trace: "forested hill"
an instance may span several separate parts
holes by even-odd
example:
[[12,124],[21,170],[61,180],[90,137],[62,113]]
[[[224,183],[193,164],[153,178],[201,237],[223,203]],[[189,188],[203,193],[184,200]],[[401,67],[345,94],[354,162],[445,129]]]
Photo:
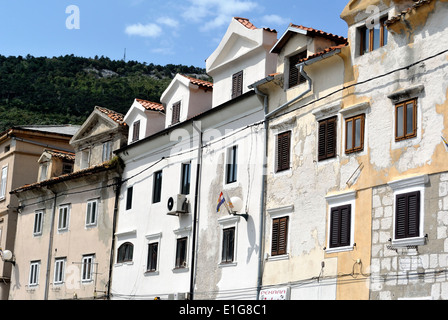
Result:
[[69,55],[51,58],[27,56],[7,57],[0,55],[0,132],[17,125],[70,124],[82,124],[92,111],[95,106],[101,106],[125,114],[132,104],[135,98],[145,99],[154,102],[159,102],[160,96],[177,73],[180,73],[211,81],[205,73],[205,69],[191,66],[175,65],[168,65],[164,66],[128,61],[111,60],[104,57],[86,58]]

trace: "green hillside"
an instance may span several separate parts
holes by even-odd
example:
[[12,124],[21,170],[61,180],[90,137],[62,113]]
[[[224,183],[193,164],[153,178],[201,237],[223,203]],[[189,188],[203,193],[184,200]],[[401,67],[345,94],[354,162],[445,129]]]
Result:
[[118,61],[103,57],[85,58],[69,55],[51,58],[27,56],[7,57],[0,55],[0,131],[19,125],[60,124],[82,124],[93,110],[94,106],[101,106],[125,114],[128,110],[135,98],[158,102],[163,92],[177,73],[186,74],[210,81],[204,69],[191,66],[175,65],[169,65],[163,66],[132,61]]

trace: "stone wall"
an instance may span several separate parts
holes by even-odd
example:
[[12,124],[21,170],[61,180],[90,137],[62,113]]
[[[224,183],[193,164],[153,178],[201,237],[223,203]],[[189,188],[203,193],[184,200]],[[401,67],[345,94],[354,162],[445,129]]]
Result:
[[394,196],[392,188],[388,185],[384,185],[373,188],[372,198],[372,249],[370,295],[370,300],[421,299],[448,299],[448,279],[447,275],[448,259],[448,173],[430,175],[429,183],[425,186],[424,203],[424,233],[427,237],[424,245],[417,246],[399,247],[392,245],[390,240],[393,236],[394,212]]

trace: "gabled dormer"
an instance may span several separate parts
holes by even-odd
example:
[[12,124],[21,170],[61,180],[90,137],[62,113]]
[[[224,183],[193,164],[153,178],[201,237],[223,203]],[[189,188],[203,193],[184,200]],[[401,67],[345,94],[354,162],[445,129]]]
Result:
[[213,92],[214,85],[210,82],[179,74],[178,73],[161,96],[161,101],[166,111],[165,126],[167,128],[176,124],[182,122],[208,110],[211,109]]
[[340,48],[347,45],[347,38],[318,30],[291,23],[271,50],[272,53],[278,54],[277,73],[283,74],[283,85],[285,90],[295,87],[307,81],[298,71],[297,64],[306,60]]
[[234,17],[227,30],[218,47],[206,61],[206,68],[207,72],[213,79],[214,84],[213,107],[215,107],[240,96],[249,91],[248,86],[265,77],[269,74],[275,72],[276,62],[276,55],[271,53],[270,50],[277,40],[277,31],[265,28],[257,28],[246,18]]
[[129,126],[128,144],[136,142],[159,131],[164,129],[165,121],[165,111],[162,104],[140,99],[135,99],[131,107],[123,119]]
[[97,106],[78,131],[69,142],[75,150],[75,162],[74,171],[85,169],[94,166],[98,165],[110,160],[113,156],[113,151],[118,149],[125,145],[127,141],[128,127],[124,120],[124,115],[105,108]]
[[71,152],[51,149],[45,149],[38,161],[39,165],[38,182],[46,180],[66,174],[69,174],[73,172],[73,170],[75,159],[75,154]]

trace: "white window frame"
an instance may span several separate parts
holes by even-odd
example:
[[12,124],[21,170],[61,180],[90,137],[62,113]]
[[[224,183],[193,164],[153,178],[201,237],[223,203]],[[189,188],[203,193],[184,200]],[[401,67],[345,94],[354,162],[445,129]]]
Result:
[[[172,268],[173,273],[182,272],[186,272],[189,270],[190,260],[190,252],[189,247],[190,249],[191,231],[192,231],[191,227],[187,227],[185,228],[181,228],[173,231],[175,235],[174,248],[173,270]],[[186,251],[185,264],[187,264],[183,267],[176,267],[177,249],[177,240],[181,239],[183,238],[187,238],[186,243]]]
[[[146,235],[145,237],[147,241],[146,244],[147,254],[145,264],[145,274],[156,275],[160,274],[159,273],[159,268],[161,257],[161,246],[162,240],[161,242],[162,237],[162,233],[155,233],[157,234]],[[150,244],[154,244],[154,243],[158,243],[157,251],[158,249],[157,256],[156,271],[151,271],[147,270],[147,263],[149,252],[148,253],[149,246]]]
[[[33,234],[35,236],[41,236],[42,234],[43,221],[44,215],[44,211],[42,210],[36,210],[35,213],[34,217]],[[39,217],[40,215],[40,219]]]
[[[423,245],[426,243],[426,239],[424,231],[424,222],[425,214],[424,210],[425,194],[425,186],[429,181],[429,175],[422,175],[420,176],[413,177],[392,181],[387,184],[393,189],[393,221],[392,238],[391,236],[393,246],[410,246]],[[396,221],[396,199],[397,195],[409,193],[420,191],[420,203],[419,232],[420,236],[416,237],[400,239],[395,239]]]
[[[88,255],[84,255],[82,259],[81,270],[81,282],[85,283],[93,281],[95,272],[95,256],[94,254],[90,254]],[[86,269],[90,263],[90,267],[89,270],[86,270]]]
[[111,160],[112,156],[112,141],[109,140],[109,141],[104,142],[102,145],[102,162],[108,161]]
[[65,280],[65,272],[66,262],[66,258],[56,258],[55,260],[54,269],[54,273],[53,284],[63,284]]
[[[70,215],[70,205],[66,204],[67,205],[60,205],[58,209],[58,232],[60,232],[67,231],[69,227]],[[65,223],[63,226],[62,223],[64,221],[61,221],[61,210],[63,210],[65,209],[67,210],[65,219]]]
[[81,151],[81,155],[80,166],[81,169],[85,169],[89,167],[90,165],[91,150],[89,149],[85,149]]
[[43,181],[47,180],[48,175],[49,163],[50,162],[45,162],[41,164],[40,178],[39,180],[40,182]]
[[[355,244],[354,237],[355,221],[356,205],[355,207],[357,191],[351,191],[343,193],[332,195],[328,195],[325,197],[328,205],[327,218],[327,240],[326,253],[334,253],[338,252],[351,251],[354,249]],[[344,206],[345,205],[351,205],[351,212],[350,235],[350,245],[341,247],[330,248],[331,221],[331,212],[333,208]]]
[[[220,268],[225,267],[229,267],[236,266],[238,262],[237,263],[238,252],[237,247],[238,249],[238,228],[240,217],[238,216],[226,216],[217,220],[220,227],[220,249],[218,257],[219,260],[218,265]],[[228,229],[231,228],[235,228],[234,243],[234,259],[231,263],[222,262],[221,255],[222,257],[223,244],[224,230]]]
[[[86,206],[86,218],[85,223],[86,227],[92,227],[97,225],[99,209],[98,211],[99,202],[98,199],[91,199],[93,200],[88,200]],[[92,210],[93,204],[95,209],[94,215],[94,219],[92,219]]]
[[[239,146],[240,145],[236,144],[228,148],[227,147],[226,153],[225,174],[224,180],[225,184],[226,185],[230,185],[238,183],[239,165],[238,155],[239,151]],[[229,165],[233,166],[232,167],[232,170],[234,170],[236,165],[236,175],[235,173],[234,181],[228,182],[229,169]],[[235,163],[234,163],[232,155],[235,154]],[[235,153],[232,151],[235,150]]]
[[40,266],[41,262],[39,261],[32,261],[30,262],[30,266],[29,279],[28,286],[32,287],[40,285],[39,284],[39,280]]
[[0,200],[1,200],[5,199],[6,195],[6,189],[8,173],[8,165],[4,165],[6,166],[3,166],[1,172],[0,191]]

